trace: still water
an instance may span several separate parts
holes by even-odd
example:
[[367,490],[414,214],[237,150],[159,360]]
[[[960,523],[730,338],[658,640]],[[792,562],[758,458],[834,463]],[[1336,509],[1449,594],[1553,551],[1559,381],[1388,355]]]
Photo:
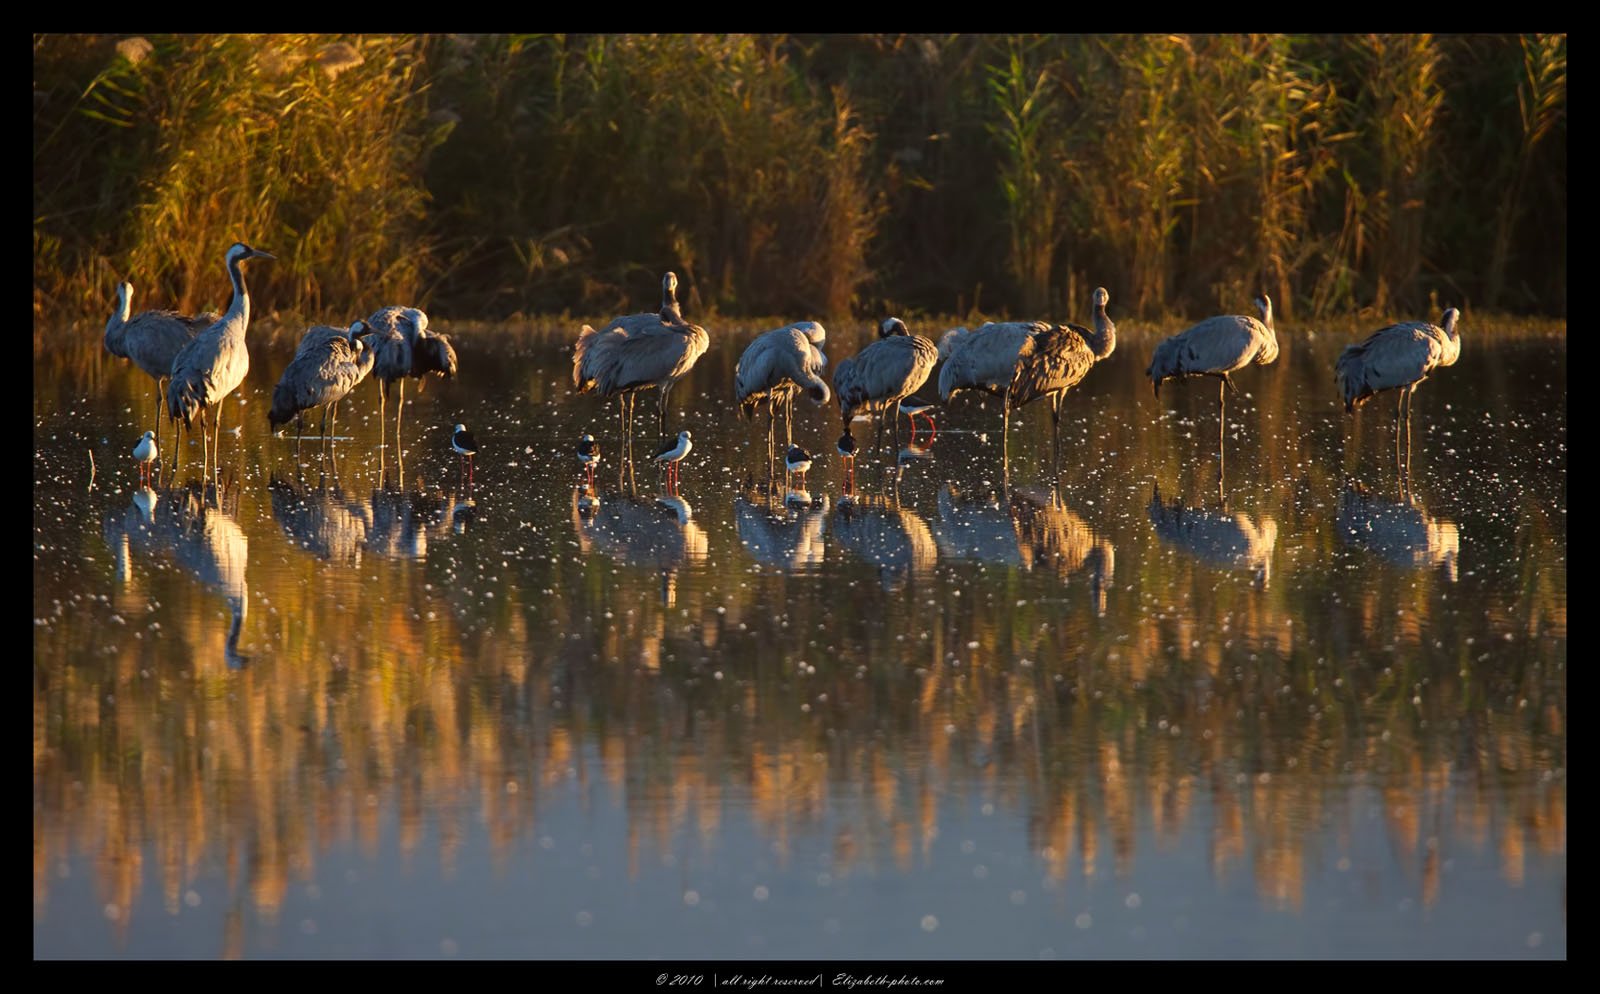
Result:
[[[199,489],[200,446],[185,450],[177,481],[142,491],[129,451],[152,420],[152,381],[101,351],[97,326],[35,351],[33,598],[34,951],[37,957],[499,957],[640,958],[1566,957],[1566,340],[1463,326],[1463,357],[1416,392],[1409,493],[1401,492],[1388,394],[1350,420],[1334,396],[1332,358],[1355,333],[1282,332],[1279,362],[1237,375],[1219,496],[1215,384],[1194,380],[1153,398],[1142,372],[1156,333],[1132,327],[1063,405],[1060,487],[1049,487],[1049,410],[1037,404],[1015,415],[1008,482],[998,463],[998,408],[962,398],[935,415],[939,435],[859,460],[854,499],[843,499],[836,410],[796,403],[796,440],[822,453],[801,497],[766,487],[764,423],[740,422],[729,399],[737,354],[759,328],[711,327],[713,347],[674,395],[670,426],[695,433],[676,498],[663,498],[652,405],[643,403],[632,475],[621,469],[614,405],[571,395],[566,334],[457,331],[461,377],[406,389],[404,483],[379,447],[375,384],[343,404],[332,449],[267,433],[269,394],[293,347],[253,331],[251,378],[225,407],[222,494]],[[573,443],[590,430],[604,447],[596,507],[581,499]],[[470,489],[447,442],[459,420],[481,445]],[[867,340],[866,324],[830,332],[833,364]]]

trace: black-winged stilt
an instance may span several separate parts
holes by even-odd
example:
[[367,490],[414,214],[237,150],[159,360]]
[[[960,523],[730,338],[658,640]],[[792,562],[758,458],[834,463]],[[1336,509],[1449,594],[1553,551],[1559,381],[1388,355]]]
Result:
[[682,430],[675,440],[664,441],[653,457],[657,461],[666,464],[668,472],[668,489],[671,493],[678,479],[678,464],[688,454],[692,447],[690,430]]

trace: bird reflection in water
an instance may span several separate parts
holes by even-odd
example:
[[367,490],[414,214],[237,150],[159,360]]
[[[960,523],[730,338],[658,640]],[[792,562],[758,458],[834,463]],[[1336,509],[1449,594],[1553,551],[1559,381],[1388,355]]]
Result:
[[1277,539],[1277,524],[1271,516],[1261,515],[1255,521],[1249,514],[1210,510],[1185,504],[1180,497],[1164,503],[1157,487],[1148,506],[1148,515],[1161,541],[1209,564],[1251,570],[1254,586],[1264,590],[1270,582],[1272,553]]
[[1114,576],[1115,548],[1109,539],[1096,533],[1083,519],[1069,509],[1054,489],[1009,488],[1002,496],[994,491],[964,492],[948,482],[939,492],[939,519],[934,528],[940,557],[1016,566],[1031,572],[1041,566],[1052,570],[1063,580],[1085,569],[1089,574],[1091,595],[1098,616],[1106,614],[1106,593]]
[[201,483],[196,482],[158,492],[145,487],[135,491],[128,507],[110,512],[104,520],[104,536],[116,555],[119,581],[132,580],[131,560],[135,553],[150,560],[169,559],[205,587],[223,594],[232,618],[223,650],[229,669],[241,669],[250,659],[238,651],[239,638],[248,609],[247,581],[248,540],[231,512],[207,503]]
[[828,504],[825,494],[816,504],[800,504],[788,499],[781,501],[759,490],[734,498],[735,522],[738,536],[746,551],[758,562],[788,571],[820,567],[825,557],[824,526]]
[[831,532],[838,544],[852,555],[878,567],[880,580],[885,589],[892,591],[903,587],[908,578],[930,574],[936,564],[938,552],[933,535],[925,521],[915,511],[899,505],[898,500],[891,496],[865,494],[857,492],[850,501],[840,501],[831,520]]
[[572,520],[581,550],[586,555],[599,552],[628,565],[654,567],[661,574],[663,606],[671,607],[675,605],[677,572],[684,564],[704,561],[708,547],[708,534],[693,517],[692,506],[680,496],[665,496],[654,499],[617,495],[596,502],[597,506],[585,511],[581,503],[583,495],[575,489],[572,496]]
[[1412,496],[1398,503],[1373,495],[1361,484],[1353,482],[1342,495],[1335,524],[1342,543],[1363,549],[1396,566],[1414,568],[1444,567],[1448,581],[1457,582],[1460,545],[1459,531],[1456,523],[1433,516]]

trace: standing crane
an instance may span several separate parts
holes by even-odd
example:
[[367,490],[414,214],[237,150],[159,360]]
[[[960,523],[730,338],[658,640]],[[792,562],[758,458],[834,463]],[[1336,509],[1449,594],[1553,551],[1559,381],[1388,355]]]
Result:
[[1265,365],[1274,362],[1279,355],[1270,297],[1264,293],[1254,301],[1261,319],[1236,314],[1209,318],[1158,344],[1145,374],[1152,380],[1155,396],[1159,397],[1160,386],[1164,379],[1196,376],[1215,376],[1219,378],[1219,489],[1222,479],[1225,438],[1225,390],[1235,389],[1229,374],[1252,364]]
[[336,428],[337,404],[354,389],[373,369],[375,356],[358,337],[365,329],[365,323],[357,319],[347,330],[318,325],[308,331],[274,389],[268,417],[270,426],[275,431],[292,419],[302,420],[304,411],[320,406],[324,409],[323,441],[326,445],[331,438],[329,424],[330,412]]
[[1388,390],[1397,390],[1396,421],[1396,445],[1398,462],[1402,408],[1405,426],[1405,477],[1409,477],[1411,397],[1417,386],[1438,368],[1454,365],[1460,356],[1459,311],[1455,307],[1443,311],[1440,327],[1420,321],[1398,323],[1376,331],[1361,343],[1347,346],[1336,360],[1336,378],[1348,412],[1352,413],[1378,393]]
[[430,374],[452,379],[458,371],[457,355],[448,336],[431,332],[427,315],[417,308],[392,305],[380,309],[365,320],[364,336],[366,345],[374,354],[372,376],[378,381],[380,396],[380,452],[386,443],[386,413],[387,395],[392,384],[399,382],[396,418],[396,461],[402,460],[401,432],[405,377],[422,378]]
[[901,319],[890,316],[879,325],[879,338],[854,356],[841,361],[835,373],[834,384],[846,433],[856,412],[879,415],[874,446],[881,444],[882,419],[887,415],[893,426],[895,450],[899,451],[898,426],[898,407],[900,400],[916,391],[927,379],[938,360],[938,348],[926,338],[911,334]]
[[669,272],[663,279],[663,308],[657,315],[631,315],[615,319],[600,332],[584,324],[575,347],[573,361],[573,384],[579,394],[594,391],[604,398],[618,395],[626,458],[626,440],[631,439],[633,407],[637,391],[658,388],[658,428],[665,435],[668,400],[672,387],[686,375],[710,344],[706,330],[682,319],[675,298],[676,276]]
[[971,333],[945,336],[950,350],[939,380],[940,396],[946,402],[957,390],[980,389],[1002,398],[1002,429],[1003,463],[1007,461],[1010,410],[1047,396],[1051,403],[1054,461],[1058,470],[1060,453],[1059,422],[1061,400],[1067,391],[1078,384],[1095,363],[1111,355],[1116,345],[1116,327],[1105,311],[1110,295],[1103,286],[1092,293],[1094,330],[1071,324],[1056,326],[1043,321],[987,323]]
[[[198,414],[201,421],[203,445],[202,483],[211,464],[211,448],[220,450],[221,404],[243,381],[249,370],[249,357],[245,337],[250,315],[250,301],[241,268],[242,263],[253,258],[275,259],[274,255],[239,242],[229,247],[225,259],[233,288],[232,302],[224,316],[180,348],[172,363],[166,396],[169,416],[189,427]],[[206,433],[210,408],[217,407],[216,446],[210,445]]]
[[172,310],[148,310],[131,317],[133,285],[125,281],[117,285],[117,308],[107,323],[104,337],[105,347],[112,355],[128,359],[157,382],[155,444],[157,457],[160,449],[161,406],[173,362],[181,348],[199,333],[217,322],[219,316],[211,311],[190,317]]
[[783,408],[786,425],[786,444],[793,446],[792,409],[794,396],[803,390],[817,405],[826,404],[833,394],[822,375],[828,362],[823,350],[827,332],[819,322],[802,321],[763,333],[755,338],[740,357],[735,374],[735,395],[742,416],[751,416],[764,399],[768,404],[768,463],[770,467],[775,455],[775,416],[779,407]]

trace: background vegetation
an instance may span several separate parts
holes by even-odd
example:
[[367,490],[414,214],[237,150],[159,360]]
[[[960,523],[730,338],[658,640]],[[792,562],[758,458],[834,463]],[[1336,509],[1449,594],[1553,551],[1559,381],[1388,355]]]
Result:
[[252,275],[270,305],[325,316],[404,299],[458,318],[635,311],[655,302],[660,271],[678,271],[690,314],[870,317],[889,310],[1085,317],[1087,289],[1106,284],[1124,314],[1238,310],[1263,287],[1288,319],[1361,311],[1425,315],[1447,305],[1566,316],[1566,36],[1000,36],[602,36],[59,35],[34,37],[34,315],[99,313],[118,278],[133,279],[142,305],[191,308],[222,303],[221,252],[236,238],[276,251],[281,261]]

